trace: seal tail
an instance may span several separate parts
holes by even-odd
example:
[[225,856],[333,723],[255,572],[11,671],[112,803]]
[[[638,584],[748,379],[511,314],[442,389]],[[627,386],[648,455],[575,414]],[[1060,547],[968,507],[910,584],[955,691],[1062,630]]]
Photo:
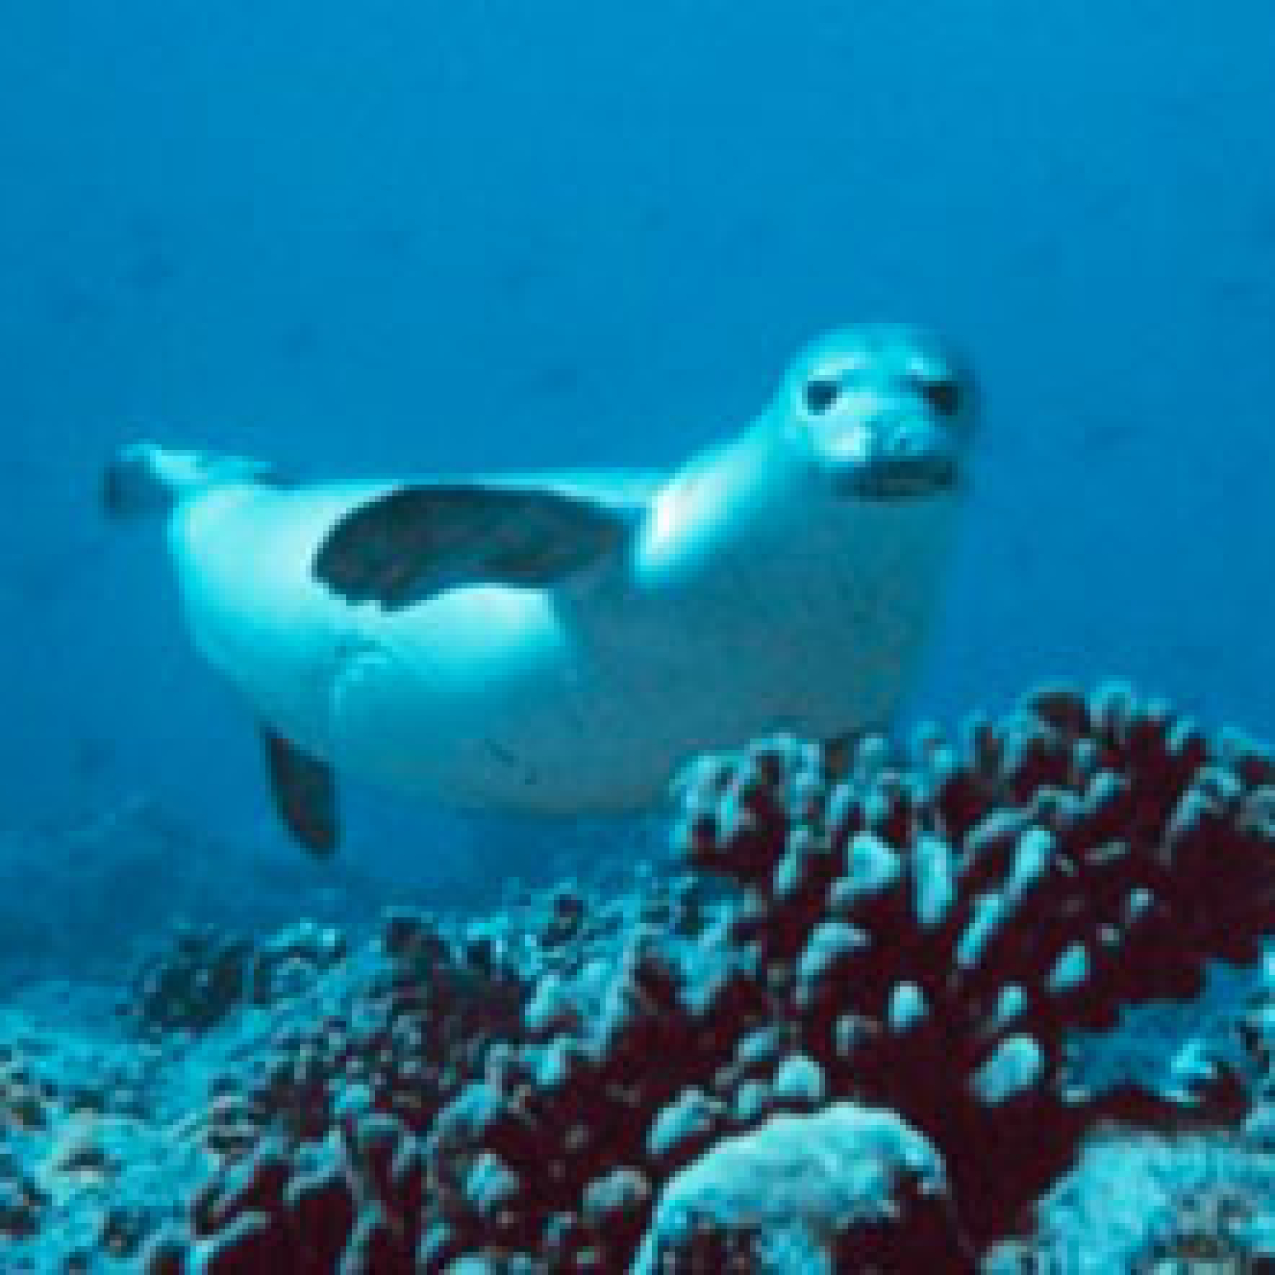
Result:
[[115,521],[128,521],[165,516],[182,500],[211,486],[233,482],[278,481],[272,466],[265,462],[239,457],[199,451],[170,449],[150,442],[137,442],[123,446],[107,465],[103,475],[101,496],[104,510]]

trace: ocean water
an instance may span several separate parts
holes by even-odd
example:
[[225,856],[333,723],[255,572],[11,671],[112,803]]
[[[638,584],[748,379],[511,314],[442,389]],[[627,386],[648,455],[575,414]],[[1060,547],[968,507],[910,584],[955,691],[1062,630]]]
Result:
[[306,860],[274,823],[252,722],[189,648],[156,529],[107,526],[98,500],[102,468],[118,444],[139,436],[257,455],[314,478],[534,468],[674,465],[758,413],[794,350],[827,327],[877,318],[923,323],[954,342],[977,374],[982,406],[976,465],[938,629],[899,723],[1004,709],[1040,680],[1124,677],[1201,718],[1275,739],[1275,594],[1275,8],[1263,1],[888,5],[878,0],[652,0],[637,6],[468,0],[452,4],[48,0],[0,7],[0,420],[3,430],[0,632],[6,707],[0,738],[0,984],[17,997],[33,977],[110,979],[179,914],[250,930],[312,915],[358,929],[391,901],[442,908],[496,904],[507,881],[635,853],[648,828],[464,816],[351,785],[346,844],[333,865]]

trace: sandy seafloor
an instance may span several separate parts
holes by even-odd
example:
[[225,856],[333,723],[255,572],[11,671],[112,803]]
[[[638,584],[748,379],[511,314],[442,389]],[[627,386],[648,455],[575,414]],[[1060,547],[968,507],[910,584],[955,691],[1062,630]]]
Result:
[[136,802],[81,828],[28,833],[5,844],[0,1055],[0,1271],[306,1271],[1252,1271],[1275,1269],[1275,947],[1270,941],[1275,875],[1275,762],[1235,731],[1208,736],[1165,704],[1112,687],[1038,695],[998,721],[970,720],[949,746],[922,731],[909,753],[867,746],[840,779],[826,773],[819,750],[781,739],[706,764],[669,817],[592,833],[600,850],[563,880],[509,888],[501,907],[440,915],[340,861],[327,882],[302,861],[268,873]]

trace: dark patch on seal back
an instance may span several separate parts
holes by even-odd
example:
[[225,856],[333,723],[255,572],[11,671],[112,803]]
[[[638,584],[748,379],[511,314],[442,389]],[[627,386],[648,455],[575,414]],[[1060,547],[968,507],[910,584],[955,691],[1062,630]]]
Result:
[[338,521],[319,548],[312,566],[313,576],[349,602],[376,601],[389,610],[402,608],[461,585],[486,583],[533,587],[552,585],[606,555],[626,534],[629,526],[622,512],[577,496],[556,492],[460,484],[403,487],[358,507]]

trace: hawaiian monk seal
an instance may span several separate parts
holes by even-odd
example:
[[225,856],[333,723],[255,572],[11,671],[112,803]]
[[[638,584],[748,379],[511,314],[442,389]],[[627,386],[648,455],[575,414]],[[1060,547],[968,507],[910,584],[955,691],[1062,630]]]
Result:
[[185,611],[196,646],[241,692],[261,722],[276,803],[292,832],[313,851],[327,851],[338,837],[333,770],[341,768],[457,805],[546,812],[617,811],[652,803],[689,756],[781,729],[825,739],[884,723],[906,687],[934,612],[958,506],[975,402],[968,375],[934,337],[907,326],[880,324],[834,330],[796,357],[767,408],[741,433],[670,473],[590,472],[302,485],[287,482],[266,463],[139,443],[124,448],[107,469],[104,500],[113,515],[163,511]]

